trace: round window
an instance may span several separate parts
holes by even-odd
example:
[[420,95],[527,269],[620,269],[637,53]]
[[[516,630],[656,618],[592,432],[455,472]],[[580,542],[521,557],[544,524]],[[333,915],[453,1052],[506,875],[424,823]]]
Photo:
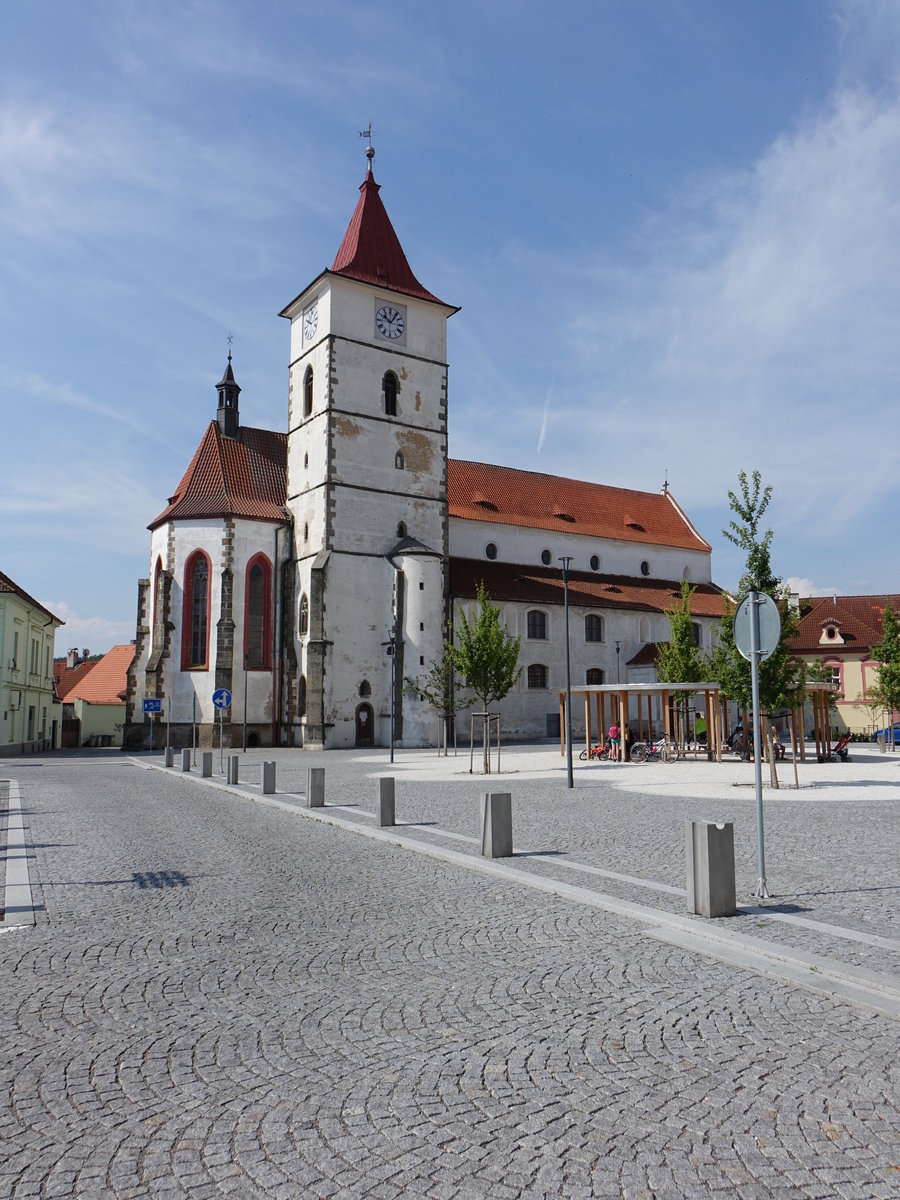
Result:
[[599,556],[595,554],[591,556],[590,560],[590,564],[591,570],[597,572],[600,568],[600,560]]
[[828,639],[834,639],[836,636],[836,630],[834,626],[829,626],[826,630],[826,635]]
[[550,564],[552,560],[552,552],[548,549],[544,549],[541,553],[541,560],[542,564],[546,566]]
[[497,558],[497,547],[495,543],[489,542],[485,548],[485,554],[488,559],[493,560]]
[[644,576],[648,576],[650,572],[650,568],[648,560],[643,560],[640,565],[641,574]]

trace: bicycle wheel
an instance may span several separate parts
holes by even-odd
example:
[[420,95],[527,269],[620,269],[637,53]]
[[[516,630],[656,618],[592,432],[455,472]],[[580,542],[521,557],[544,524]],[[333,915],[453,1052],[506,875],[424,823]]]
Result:
[[647,755],[647,747],[642,743],[638,743],[631,747],[630,758],[633,763],[641,763],[645,762]]
[[588,758],[588,754],[587,750],[582,750],[579,756],[580,760],[584,761]]
[[660,748],[660,759],[665,763],[672,763],[678,761],[680,754],[678,747],[673,744],[667,743]]

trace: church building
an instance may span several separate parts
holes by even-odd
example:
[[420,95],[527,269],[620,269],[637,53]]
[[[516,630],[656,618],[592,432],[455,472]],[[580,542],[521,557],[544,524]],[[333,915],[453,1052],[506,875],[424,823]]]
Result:
[[287,434],[243,425],[231,355],[217,389],[219,406],[174,494],[150,524],[150,575],[139,583],[135,655],[128,676],[125,746],[146,745],[142,700],[160,698],[173,745],[189,745],[196,727],[200,745],[217,744],[220,719],[225,743],[319,748],[388,745],[392,730],[397,746],[435,745],[438,717],[427,703],[404,692],[404,679],[425,673],[441,653],[447,627],[462,609],[474,612],[477,587],[483,581],[512,635],[521,634],[523,678],[499,708],[505,735],[547,737],[558,717],[557,692],[565,686],[561,557],[568,555],[572,684],[653,680],[654,643],[668,638],[666,613],[690,579],[698,644],[709,646],[710,627],[721,615],[721,591],[711,581],[710,548],[668,491],[649,493],[448,458],[447,320],[458,310],[426,289],[413,274],[372,175],[372,146],[360,197],[332,266],[315,277],[280,313],[291,323]]

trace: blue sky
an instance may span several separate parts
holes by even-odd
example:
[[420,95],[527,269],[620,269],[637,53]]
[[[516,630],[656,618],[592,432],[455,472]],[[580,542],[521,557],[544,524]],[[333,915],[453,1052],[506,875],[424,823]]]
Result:
[[288,325],[275,314],[334,259],[366,168],[360,131],[373,121],[380,192],[416,274],[428,289],[462,309],[450,322],[450,454],[647,490],[669,486],[712,546],[715,580],[734,587],[741,572],[740,554],[721,537],[738,471],[758,469],[772,486],[775,570],[807,592],[900,592],[894,533],[900,487],[897,396],[900,382],[900,4],[885,0],[609,0],[456,4],[209,0],[40,0],[0,6],[0,412],[4,461],[0,494],[0,568],[68,622],[56,644],[102,650],[134,636],[137,578],[149,573],[147,524],[165,505],[213,413],[230,331],[245,423],[286,428]]

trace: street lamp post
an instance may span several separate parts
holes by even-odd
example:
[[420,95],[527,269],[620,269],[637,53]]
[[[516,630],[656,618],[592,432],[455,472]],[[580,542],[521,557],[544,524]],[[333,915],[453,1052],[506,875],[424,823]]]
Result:
[[615,646],[617,657],[617,683],[621,682],[620,681],[620,657],[621,642],[616,639]]
[[567,768],[567,785],[570,789],[574,787],[573,772],[572,743],[571,699],[570,645],[569,628],[568,581],[568,569],[572,560],[572,556],[562,556],[559,560],[562,564],[562,573],[564,588],[566,686],[566,746]]
[[248,659],[248,653],[246,649],[244,653],[243,704],[243,724],[242,747],[242,752],[246,754],[247,746],[247,709],[248,687],[247,675]]
[[390,762],[394,763],[395,721],[395,659],[396,639],[395,634],[391,633],[387,642],[382,644],[386,646],[386,652],[390,660],[390,675],[391,679],[390,692]]

